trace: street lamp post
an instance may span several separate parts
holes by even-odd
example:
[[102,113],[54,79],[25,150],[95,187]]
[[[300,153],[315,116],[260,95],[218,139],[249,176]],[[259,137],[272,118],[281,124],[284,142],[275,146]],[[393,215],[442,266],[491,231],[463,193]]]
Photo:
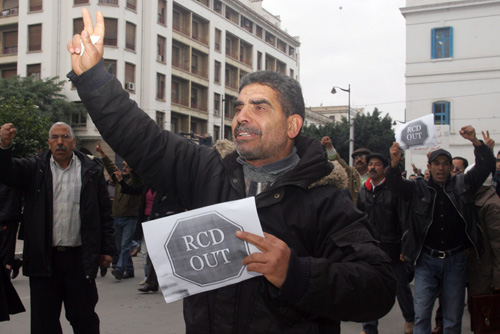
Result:
[[349,84],[347,89],[342,88],[337,86],[334,86],[331,91],[332,95],[337,93],[336,88],[348,93],[348,114],[349,134],[349,165],[352,166],[353,164],[352,152],[354,151],[354,125],[352,121],[351,120],[350,95],[351,90],[350,88],[350,84]]

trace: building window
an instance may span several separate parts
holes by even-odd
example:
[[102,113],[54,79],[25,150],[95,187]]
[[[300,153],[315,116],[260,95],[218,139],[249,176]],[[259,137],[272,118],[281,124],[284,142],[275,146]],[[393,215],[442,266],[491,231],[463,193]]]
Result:
[[216,51],[220,51],[221,49],[221,30],[220,30],[216,28],[215,31],[215,42],[214,47]]
[[294,78],[294,70],[293,69],[289,69],[289,76],[292,78]]
[[214,68],[214,82],[220,84],[221,76],[221,63],[219,61],[215,61]]
[[137,0],[127,0],[126,4],[126,8],[130,9],[135,11],[137,6]]
[[289,46],[289,56],[293,58],[295,58],[295,49],[293,47]]
[[103,44],[106,46],[117,46],[117,35],[118,37],[117,22],[119,20],[112,18],[105,18],[105,28],[106,26],[105,33]]
[[166,61],[165,59],[167,58],[165,57],[166,51],[166,38],[159,35],[157,37],[157,61],[163,63],[167,62]]
[[276,42],[276,37],[272,34],[266,31],[265,36],[265,40],[267,43],[272,45],[275,46]]
[[27,76],[33,76],[36,80],[40,80],[41,78],[41,64],[30,64],[32,65],[27,65]]
[[279,39],[278,39],[277,43],[277,47],[281,52],[286,53],[286,48],[287,46],[285,42]]
[[126,22],[126,49],[132,50],[135,51],[136,29],[136,26],[133,24],[129,22]]
[[17,54],[18,52],[18,31],[7,31],[2,33],[2,39],[3,43],[2,48],[2,54],[4,55],[8,55]]
[[82,103],[78,102],[77,103],[78,107],[79,106],[78,110],[71,114],[71,127],[74,128],[86,128],[87,112],[85,108]]
[[218,0],[214,0],[214,11],[220,14],[222,14],[222,2]]
[[194,54],[192,54],[191,65],[191,73],[196,74],[198,74],[199,62],[199,60],[198,55]]
[[226,10],[225,17],[229,20],[236,24],[240,23],[239,22],[239,16],[238,12],[234,10],[226,5]]
[[220,109],[221,95],[217,93],[214,93],[214,116],[220,116]]
[[29,10],[30,12],[41,11],[43,8],[43,0],[30,0],[29,3]]
[[111,74],[115,76],[117,75],[116,68],[117,70],[117,62],[116,60],[108,59],[104,59],[104,68]]
[[450,102],[445,101],[443,102],[437,102],[433,103],[434,124],[438,125],[449,125],[450,123]]
[[261,38],[262,40],[263,36],[263,28],[257,25],[256,28],[256,33],[257,37]]
[[16,68],[12,68],[8,67],[10,68],[2,68],[0,69],[1,73],[1,78],[6,79],[12,78],[13,76],[17,74],[17,70]]
[[252,33],[253,29],[253,22],[247,18],[243,16],[241,18],[241,27],[251,33]]
[[118,5],[118,0],[99,0],[98,3],[101,4],[117,5]]
[[161,100],[165,100],[165,78],[166,78],[164,74],[157,73],[156,94],[156,98]]
[[89,3],[89,0],[74,0],[74,5],[87,4]]
[[431,30],[432,49],[431,52],[432,59],[451,58],[453,57],[453,27],[446,27],[444,28],[436,28]]
[[166,0],[158,0],[158,15],[157,13],[158,19],[158,23],[164,25],[166,24],[165,16],[166,14]]
[[18,15],[19,9],[19,0],[3,0],[2,3],[3,4],[1,12],[3,16]]
[[40,24],[35,24],[37,25],[32,25],[28,26],[28,51],[41,51],[42,49],[42,25]]
[[82,18],[78,18],[73,20],[73,35],[77,34],[81,34],[84,28],[83,20]]
[[257,54],[257,70],[262,70],[262,54],[263,53],[259,52]]
[[130,91],[134,91],[136,90],[135,83],[135,65],[130,63],[125,63],[125,89],[126,89]]
[[198,107],[198,89],[194,87],[192,87],[191,90],[191,108],[197,109]]
[[158,126],[162,129],[165,129],[165,112],[157,111],[156,112],[156,122]]

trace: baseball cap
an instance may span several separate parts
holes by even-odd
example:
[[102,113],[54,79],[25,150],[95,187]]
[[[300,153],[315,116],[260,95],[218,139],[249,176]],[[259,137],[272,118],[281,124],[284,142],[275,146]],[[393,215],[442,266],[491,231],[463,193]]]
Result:
[[452,155],[447,151],[443,149],[440,149],[430,152],[429,158],[428,162],[430,163],[437,158],[437,157],[442,155],[448,158],[451,164],[452,162]]

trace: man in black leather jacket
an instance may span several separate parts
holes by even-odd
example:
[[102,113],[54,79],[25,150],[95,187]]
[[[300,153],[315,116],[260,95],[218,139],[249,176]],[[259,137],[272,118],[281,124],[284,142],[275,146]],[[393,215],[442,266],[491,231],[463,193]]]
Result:
[[461,174],[451,177],[452,157],[448,151],[439,149],[429,154],[428,168],[432,174],[428,182],[421,178],[411,181],[402,179],[398,164],[402,155],[398,144],[394,143],[390,150],[391,154],[391,166],[386,173],[386,181],[394,195],[410,202],[409,225],[403,236],[403,254],[405,261],[415,265],[414,297],[415,313],[414,334],[430,333],[432,309],[437,295],[440,291],[444,320],[444,333],[460,333],[465,299],[466,267],[466,248],[473,247],[478,257],[482,249],[482,240],[474,204],[474,197],[476,192],[493,169],[495,160],[490,149],[477,138],[473,127],[465,126],[460,131],[462,137],[472,142],[475,149],[476,162],[474,168],[467,174]]

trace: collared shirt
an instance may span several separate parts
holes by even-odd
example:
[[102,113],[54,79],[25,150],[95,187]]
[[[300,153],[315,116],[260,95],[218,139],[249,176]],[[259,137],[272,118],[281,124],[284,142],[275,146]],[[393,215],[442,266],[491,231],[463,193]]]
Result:
[[436,189],[436,194],[433,218],[432,223],[429,228],[424,244],[426,246],[439,251],[447,251],[462,246],[466,248],[469,246],[465,231],[465,223],[456,209],[448,195],[444,191],[443,187],[438,185],[433,182],[429,181],[429,184]]
[[81,226],[80,209],[80,193],[82,184],[81,179],[81,160],[74,154],[68,167],[64,169],[51,157],[50,160],[50,166],[52,174],[53,198],[53,219],[52,242],[52,246],[66,246],[70,247],[81,246],[81,235],[80,230]]
[[371,178],[370,179],[370,183],[372,187],[372,190],[375,191],[375,189],[377,186],[381,186],[385,181],[385,177],[384,176],[383,180],[376,185],[373,182]]

